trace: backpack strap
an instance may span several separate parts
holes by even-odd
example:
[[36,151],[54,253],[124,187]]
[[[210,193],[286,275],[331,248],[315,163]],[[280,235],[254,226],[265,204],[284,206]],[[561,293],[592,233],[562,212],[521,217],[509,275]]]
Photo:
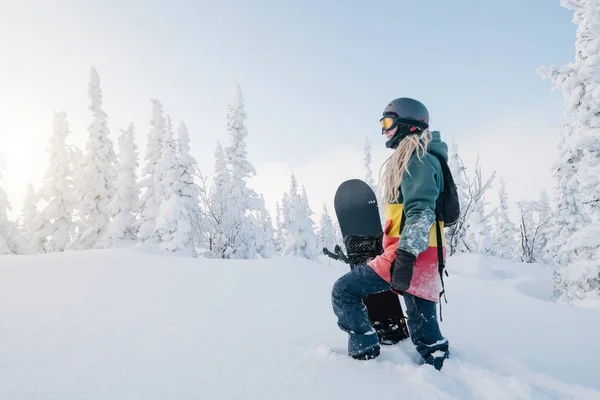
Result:
[[404,207],[403,207],[401,216],[401,220],[399,230],[399,234],[401,234],[405,225],[406,221],[406,217],[404,209]]
[[438,271],[439,271],[442,288],[442,290],[439,295],[440,297],[440,321],[442,321],[442,305],[441,298],[443,294],[444,300],[447,303],[445,292],[444,281],[443,277],[444,273],[448,276],[448,274],[445,268],[445,262],[443,256],[443,252],[442,235],[440,226],[439,221],[435,220],[436,230],[437,247],[438,267]]

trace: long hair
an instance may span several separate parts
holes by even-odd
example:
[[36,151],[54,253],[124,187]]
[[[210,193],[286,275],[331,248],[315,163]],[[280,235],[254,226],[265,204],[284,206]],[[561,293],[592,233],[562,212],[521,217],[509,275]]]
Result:
[[380,170],[381,177],[381,170],[385,166],[385,171],[383,177],[383,200],[385,204],[395,203],[399,195],[400,186],[405,171],[410,175],[410,171],[408,171],[408,164],[413,153],[417,152],[418,157],[421,161],[426,152],[427,147],[432,137],[431,132],[427,129],[419,134],[415,134],[409,135],[402,139],[393,154],[385,161]]

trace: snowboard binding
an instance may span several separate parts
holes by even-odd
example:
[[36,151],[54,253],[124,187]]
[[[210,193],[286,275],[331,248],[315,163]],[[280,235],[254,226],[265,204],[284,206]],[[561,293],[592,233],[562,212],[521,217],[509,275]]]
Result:
[[406,319],[403,315],[402,317],[392,318],[382,321],[372,321],[372,325],[376,332],[380,344],[385,345],[394,345],[410,336],[406,322]]
[[344,246],[348,254],[346,256],[340,246],[336,244],[334,248],[334,252],[332,252],[326,247],[323,248],[323,253],[333,259],[341,261],[352,266],[366,264],[367,262],[383,252],[382,243],[382,236],[348,235],[344,238]]

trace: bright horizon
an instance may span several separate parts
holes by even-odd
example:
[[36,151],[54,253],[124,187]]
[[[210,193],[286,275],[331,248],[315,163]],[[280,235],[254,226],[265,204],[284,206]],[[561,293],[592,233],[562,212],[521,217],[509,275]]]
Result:
[[[0,117],[3,122],[0,148],[7,162],[0,185],[8,193],[13,219],[18,216],[29,180],[38,190],[47,165],[46,147],[52,132],[53,112],[66,111],[71,131],[68,141],[84,149],[90,117],[87,93],[90,66],[97,67],[113,143],[129,122],[135,124],[141,164],[151,115],[150,98],[159,98],[175,124],[184,119],[190,131],[192,152],[204,174],[212,175],[213,155],[217,140],[227,146],[225,115],[234,85],[240,83],[248,116],[248,157],[259,172],[250,185],[264,195],[271,212],[289,186],[289,174],[294,171],[300,185],[305,185],[315,221],[326,203],[331,214],[333,195],[339,183],[348,178],[364,178],[363,145],[367,136],[371,142],[374,177],[388,154],[378,124],[382,109],[393,98],[407,96],[422,100],[430,110],[433,129],[441,131],[444,141],[457,144],[468,168],[472,168],[479,153],[485,176],[495,170],[506,182],[510,202],[536,198],[542,188],[553,198],[551,169],[556,153],[563,113],[563,98],[535,72],[537,66],[562,65],[573,60],[575,35],[572,14],[557,2],[510,0],[493,6],[470,0],[451,5],[439,0],[426,5],[384,1],[376,7],[362,4],[347,8],[313,1],[283,5],[273,1],[258,1],[252,5],[226,0],[213,5],[182,1],[167,7],[134,1],[118,6],[67,1],[58,6],[40,2],[9,1],[0,20],[0,35],[13,39],[0,45],[5,58],[0,66]],[[487,202],[496,203],[494,189]]]

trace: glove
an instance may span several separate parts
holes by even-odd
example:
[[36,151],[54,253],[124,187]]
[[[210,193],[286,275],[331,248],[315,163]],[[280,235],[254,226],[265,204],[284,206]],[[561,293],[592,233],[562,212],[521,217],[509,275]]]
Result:
[[396,259],[392,265],[391,287],[393,292],[397,293],[407,290],[410,286],[413,274],[414,265],[416,257],[410,253],[400,249],[396,249]]

